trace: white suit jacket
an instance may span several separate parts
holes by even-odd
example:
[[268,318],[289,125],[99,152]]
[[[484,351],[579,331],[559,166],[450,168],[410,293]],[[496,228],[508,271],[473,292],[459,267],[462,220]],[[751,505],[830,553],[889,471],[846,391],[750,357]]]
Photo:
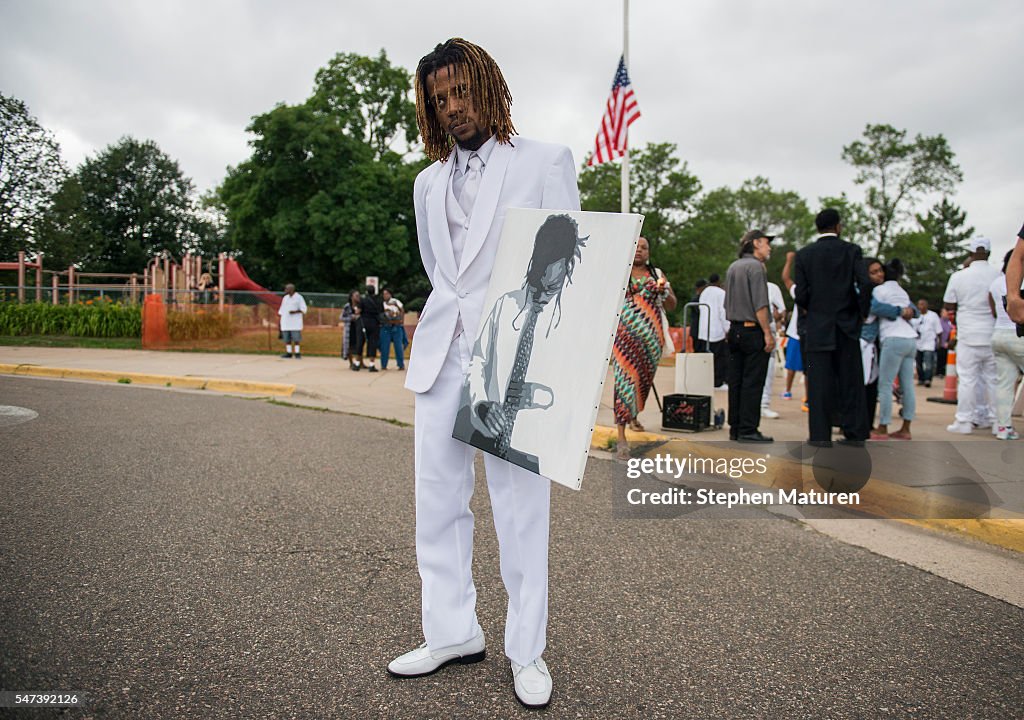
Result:
[[451,155],[447,162],[436,162],[417,175],[414,187],[414,200],[419,248],[424,268],[432,286],[432,291],[421,313],[414,337],[405,387],[417,393],[426,392],[433,386],[448,351],[460,313],[464,330],[470,340],[477,337],[486,293],[507,209],[515,207],[573,211],[581,209],[572,152],[566,147],[513,137],[510,144],[496,144],[485,168],[470,222],[460,268],[456,266],[446,214],[447,187],[455,164]]

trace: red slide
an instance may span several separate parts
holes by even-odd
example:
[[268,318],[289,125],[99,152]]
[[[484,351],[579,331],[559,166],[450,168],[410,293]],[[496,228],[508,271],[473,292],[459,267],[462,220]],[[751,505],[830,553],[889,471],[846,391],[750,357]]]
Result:
[[273,293],[251,280],[242,266],[233,259],[226,259],[225,264],[225,290],[232,291],[245,291],[255,293],[256,298],[276,309],[280,309],[281,297]]

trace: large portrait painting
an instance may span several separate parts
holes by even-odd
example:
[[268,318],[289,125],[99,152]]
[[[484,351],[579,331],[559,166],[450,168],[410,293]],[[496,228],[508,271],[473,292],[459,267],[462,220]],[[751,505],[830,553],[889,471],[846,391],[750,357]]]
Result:
[[453,437],[575,490],[580,488],[619,315],[643,219],[642,215],[521,209],[508,210],[477,337],[471,338],[472,354]]

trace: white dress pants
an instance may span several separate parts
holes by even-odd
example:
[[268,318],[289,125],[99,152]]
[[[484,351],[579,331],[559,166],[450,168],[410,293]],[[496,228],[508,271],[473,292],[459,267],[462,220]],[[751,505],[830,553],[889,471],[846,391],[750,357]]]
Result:
[[996,408],[997,426],[1012,427],[1012,412],[1016,382],[1019,376],[1024,370],[1024,337],[1017,337],[1015,329],[996,329],[993,335],[992,346],[997,368]]
[[956,365],[958,380],[956,421],[981,425],[991,425],[995,418],[994,405],[997,369],[991,345],[969,345],[958,343],[956,349]]
[[[463,643],[480,632],[475,609],[476,591],[472,576],[474,516],[468,507],[474,490],[474,448],[452,438],[464,377],[471,356],[468,341],[463,333],[453,340],[436,382],[427,392],[417,394],[415,402],[416,550],[422,585],[422,621],[425,640],[432,650]],[[489,454],[484,454],[485,470],[499,546],[501,574],[508,596],[504,654],[519,665],[527,665],[541,655],[546,646],[550,481]]]
[[770,409],[773,383],[775,376],[776,361],[775,356],[775,350],[769,355],[769,363],[761,399],[761,409]]

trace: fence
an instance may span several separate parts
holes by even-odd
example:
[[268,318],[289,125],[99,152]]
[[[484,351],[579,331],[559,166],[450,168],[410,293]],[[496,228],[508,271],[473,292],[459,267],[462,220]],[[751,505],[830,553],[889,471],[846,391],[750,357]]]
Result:
[[[266,352],[280,352],[282,346],[278,338],[278,317],[276,309],[262,300],[270,293],[225,291],[222,309],[218,292],[213,289],[204,291],[158,293],[164,301],[162,314],[166,319],[167,335],[159,334],[160,341],[145,346],[165,349],[255,353]],[[305,315],[302,346],[304,355],[340,355],[342,342],[341,309],[348,301],[347,293],[302,293],[309,309]],[[140,287],[100,285],[75,286],[72,306],[119,305],[141,306],[144,296]],[[33,297],[25,304],[45,314],[57,314],[70,308],[66,289],[59,293],[57,306],[53,304],[52,290],[47,288],[38,304]],[[0,303],[18,303],[17,286],[0,286]],[[414,324],[418,314],[409,312],[407,319]],[[60,323],[50,323],[47,327],[62,328]],[[411,336],[415,325],[409,325],[406,332]],[[63,334],[58,328],[54,333]]]

